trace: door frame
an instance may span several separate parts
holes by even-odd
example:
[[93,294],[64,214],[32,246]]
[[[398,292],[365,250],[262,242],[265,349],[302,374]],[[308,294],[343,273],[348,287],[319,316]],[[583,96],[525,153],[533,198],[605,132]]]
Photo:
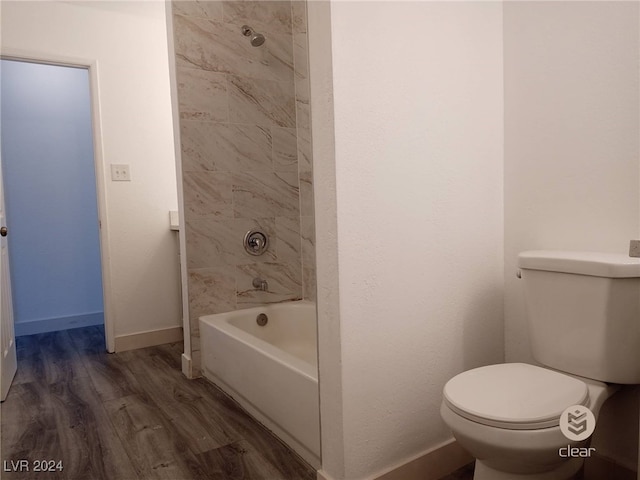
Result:
[[99,72],[97,59],[87,59],[47,54],[42,54],[35,52],[3,48],[0,55],[0,59],[67,67],[84,68],[88,70],[90,95],[94,160],[99,228],[100,249],[105,331],[106,349],[109,353],[115,352],[115,312],[111,300],[113,296],[113,291],[111,283],[111,263],[108,218],[108,205],[106,196],[107,188],[107,179],[104,162],[100,105]]
[[[0,285],[0,403],[5,401],[13,381],[17,372],[17,351],[15,339],[15,330],[10,276],[9,253],[9,242],[7,238],[0,237],[0,282],[5,282],[5,277],[8,281],[4,284]],[[6,204],[4,200],[4,195],[5,191],[3,182],[2,167],[2,157],[0,153],[0,225],[6,228]]]

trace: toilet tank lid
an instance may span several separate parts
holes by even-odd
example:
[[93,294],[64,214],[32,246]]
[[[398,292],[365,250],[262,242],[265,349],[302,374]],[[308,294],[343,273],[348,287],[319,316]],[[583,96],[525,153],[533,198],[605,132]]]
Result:
[[586,275],[613,278],[627,278],[640,277],[640,258],[630,257],[626,254],[613,253],[545,250],[526,251],[519,254],[518,259],[519,268]]

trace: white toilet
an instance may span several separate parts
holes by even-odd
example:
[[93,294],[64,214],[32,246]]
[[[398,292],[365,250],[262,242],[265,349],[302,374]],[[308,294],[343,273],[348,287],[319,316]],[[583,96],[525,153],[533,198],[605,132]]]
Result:
[[587,447],[590,439],[579,442],[569,440],[559,429],[560,414],[571,405],[583,405],[590,409],[597,419],[602,404],[623,384],[640,384],[640,259],[620,254],[556,251],[532,251],[519,254],[519,266],[524,289],[530,340],[535,359],[549,368],[519,363],[486,366],[464,372],[451,379],[444,387],[441,415],[452,431],[459,444],[476,458],[474,480],[565,480],[573,478],[581,469],[585,458],[580,456],[587,449],[575,450],[576,456],[560,455],[568,451],[566,447]]

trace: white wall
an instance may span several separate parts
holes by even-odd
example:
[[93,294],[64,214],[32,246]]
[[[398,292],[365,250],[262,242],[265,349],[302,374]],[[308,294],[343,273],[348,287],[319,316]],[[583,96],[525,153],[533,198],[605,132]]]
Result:
[[[309,23],[313,116],[315,194],[317,225],[319,337],[324,471],[333,478],[358,479],[376,473],[452,438],[439,415],[442,386],[451,377],[468,368],[503,361],[502,286],[503,265],[502,218],[503,131],[502,76],[502,8],[500,3],[332,2],[331,9],[309,3]],[[334,119],[328,106],[332,86]],[[330,146],[332,132],[335,136],[335,155]],[[333,84],[329,85],[326,74],[333,71]],[[332,120],[336,123],[333,132],[326,131]],[[321,53],[329,45],[332,56]],[[335,203],[337,211],[325,208]]]
[[531,361],[519,282],[515,278],[517,252],[529,249],[576,249],[627,253],[629,240],[640,235],[639,91],[638,72],[638,4],[634,2],[510,2],[505,5],[505,215],[506,347],[507,359]]
[[[626,253],[631,238],[640,238],[640,106],[639,55],[640,51],[639,6],[638,2],[506,2],[504,11],[505,89],[505,333],[507,361],[534,362],[529,348],[521,286],[515,276],[518,252],[530,249],[571,249]],[[612,456],[631,468],[637,456],[637,400],[628,400],[634,395],[632,389],[614,398],[602,414],[601,424],[612,433],[593,440],[600,453]],[[606,427],[607,417],[619,424]],[[615,412],[609,418],[607,410]]]
[[[37,58],[64,58],[97,61],[101,123],[103,168],[107,175],[105,183],[107,215],[103,220],[108,226],[110,259],[111,313],[115,319],[115,336],[181,325],[178,263],[176,239],[168,226],[168,211],[177,209],[176,181],[169,81],[165,8],[163,2],[6,2],[2,1],[2,52]],[[130,165],[132,182],[110,182],[109,167],[111,163]]]

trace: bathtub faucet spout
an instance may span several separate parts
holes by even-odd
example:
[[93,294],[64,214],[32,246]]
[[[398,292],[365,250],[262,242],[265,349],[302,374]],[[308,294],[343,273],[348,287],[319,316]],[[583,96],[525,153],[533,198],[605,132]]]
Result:
[[262,279],[258,277],[254,278],[252,283],[253,287],[258,289],[262,291],[267,291],[268,289],[268,285],[267,281]]

